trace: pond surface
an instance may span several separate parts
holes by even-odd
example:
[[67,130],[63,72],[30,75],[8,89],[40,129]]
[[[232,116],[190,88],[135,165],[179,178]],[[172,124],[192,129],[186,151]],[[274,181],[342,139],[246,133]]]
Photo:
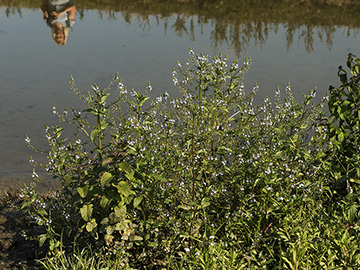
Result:
[[28,161],[30,156],[37,156],[24,144],[26,134],[39,146],[45,146],[44,125],[57,124],[52,112],[53,103],[60,112],[64,107],[78,106],[79,102],[71,91],[68,82],[71,74],[81,92],[91,90],[90,86],[96,83],[101,87],[106,87],[117,71],[128,89],[144,90],[150,80],[154,96],[167,90],[172,96],[178,93],[172,83],[171,73],[178,60],[182,63],[187,59],[190,46],[196,53],[203,52],[210,55],[221,53],[228,55],[229,59],[238,59],[241,64],[247,56],[252,58],[252,67],[245,78],[245,87],[250,91],[255,81],[260,85],[257,101],[267,96],[272,98],[277,85],[282,91],[290,81],[295,97],[299,98],[317,86],[319,98],[325,95],[330,85],[338,86],[337,67],[345,64],[348,52],[359,54],[359,35],[360,23],[357,15],[360,10],[360,5],[350,1],[307,1],[299,6],[298,1],[277,1],[275,5],[267,6],[271,1],[234,1],[243,5],[236,6],[232,1],[136,1],[136,6],[123,1],[82,1],[75,2],[76,9],[75,22],[69,31],[66,45],[58,47],[51,35],[51,30],[44,21],[40,2],[0,1],[0,116],[0,174],[23,173],[31,174],[32,168]]

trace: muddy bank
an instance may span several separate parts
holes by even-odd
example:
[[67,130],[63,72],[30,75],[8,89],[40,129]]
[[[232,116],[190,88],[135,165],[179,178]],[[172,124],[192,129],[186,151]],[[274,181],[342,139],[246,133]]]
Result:
[[[30,270],[35,269],[39,269],[35,262],[36,260],[45,257],[45,249],[39,246],[36,236],[42,233],[41,229],[35,224],[31,218],[25,211],[21,209],[23,202],[19,195],[21,189],[25,185],[29,186],[35,181],[31,176],[26,174],[6,173],[2,172],[0,179],[0,266],[0,270],[11,269],[17,270],[24,269]],[[36,190],[40,193],[44,194],[48,191],[59,188],[58,182],[45,175],[36,180]]]
[[41,193],[45,193],[50,190],[55,189],[59,189],[60,186],[58,181],[46,175],[40,175],[39,179],[34,179],[30,174],[18,173],[6,172],[2,172],[0,175],[0,197],[1,199],[6,193],[10,193],[14,194],[18,193],[20,189],[26,186],[31,186],[32,183],[36,182],[36,190]]

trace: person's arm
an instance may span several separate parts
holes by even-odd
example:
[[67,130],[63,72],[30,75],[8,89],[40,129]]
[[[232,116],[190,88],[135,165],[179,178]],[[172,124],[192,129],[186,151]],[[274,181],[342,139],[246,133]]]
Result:
[[74,4],[70,5],[64,8],[64,9],[57,12],[54,11],[50,14],[53,16],[57,17],[61,15],[61,14],[65,12],[69,12],[69,19],[71,20],[75,20],[76,8]]
[[74,4],[70,7],[72,8],[69,10],[69,19],[74,21],[75,20],[76,8]]
[[48,13],[46,4],[44,3],[41,7],[42,12],[43,10],[43,16],[44,20],[47,20],[49,18],[49,14]]

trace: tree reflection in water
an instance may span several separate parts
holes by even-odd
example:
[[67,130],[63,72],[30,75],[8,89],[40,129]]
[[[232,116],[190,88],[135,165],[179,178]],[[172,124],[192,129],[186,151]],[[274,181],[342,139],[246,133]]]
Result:
[[[136,0],[132,1],[124,0],[77,0],[77,10],[80,21],[84,16],[86,10],[97,10],[99,20],[115,20],[121,16],[129,25],[137,19],[141,28],[145,31],[150,27],[150,17],[155,16],[158,24],[163,23],[165,34],[170,30],[180,37],[188,36],[191,41],[196,40],[195,29],[201,29],[209,23],[212,27],[210,40],[211,46],[215,49],[223,43],[233,47],[238,57],[250,45],[250,41],[261,48],[267,40],[270,31],[278,32],[279,26],[285,27],[287,49],[291,48],[296,38],[298,42],[303,42],[308,53],[314,49],[314,37],[318,37],[321,42],[326,42],[327,48],[331,50],[333,42],[333,37],[336,27],[345,27],[348,36],[359,34],[360,22],[358,18],[358,11],[360,7],[360,2],[355,0],[280,0],[276,1],[260,0],[148,0]],[[41,6],[41,0],[0,0],[0,7],[5,7],[6,16],[13,14],[21,14],[21,7],[36,9]],[[169,28],[168,24],[172,16],[176,16],[175,21]]]

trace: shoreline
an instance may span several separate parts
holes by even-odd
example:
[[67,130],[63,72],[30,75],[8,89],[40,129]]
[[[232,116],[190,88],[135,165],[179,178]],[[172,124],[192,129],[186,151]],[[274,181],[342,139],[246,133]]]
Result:
[[52,178],[51,176],[44,173],[39,175],[39,178],[33,178],[30,173],[20,172],[0,171],[0,198],[4,196],[6,193],[17,194],[20,192],[20,189],[26,186],[30,186],[34,183],[36,183],[36,188],[34,189],[40,193],[46,193],[47,191],[60,188],[60,184],[57,180]]

